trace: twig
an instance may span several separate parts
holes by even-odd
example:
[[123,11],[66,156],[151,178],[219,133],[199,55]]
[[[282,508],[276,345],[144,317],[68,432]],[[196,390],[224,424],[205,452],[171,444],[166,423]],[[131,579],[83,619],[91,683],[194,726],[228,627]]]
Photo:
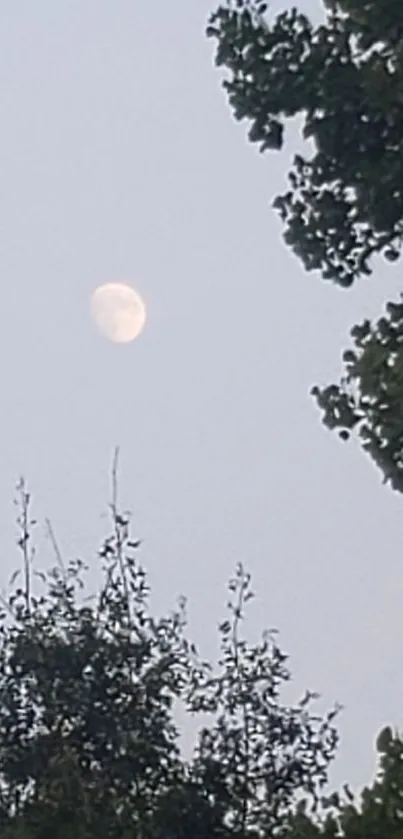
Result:
[[11,617],[12,617],[14,621],[17,621],[16,616],[13,610],[10,606],[3,592],[1,592],[0,595],[0,602],[3,606],[8,612]]
[[49,538],[57,560],[58,564],[63,576],[64,583],[67,584],[66,571],[64,563],[59,546],[57,542],[55,534],[50,520],[46,517],[45,522],[48,538]]
[[112,503],[111,505],[113,514],[116,515],[117,511],[117,488],[119,456],[120,449],[116,445],[114,453],[112,469]]
[[20,494],[21,504],[21,512],[18,518],[18,522],[21,531],[21,535],[18,543],[22,551],[23,558],[25,585],[25,597],[27,612],[30,616],[31,608],[31,586],[30,567],[31,559],[28,544],[30,536],[29,529],[29,512],[30,496],[26,489],[24,477],[21,477],[17,487]]
[[[122,579],[126,604],[128,628],[128,636],[129,638],[132,626],[132,620],[130,604],[130,595],[124,559],[123,551],[125,540],[125,528],[127,523],[118,512],[118,472],[119,454],[120,450],[118,446],[115,448],[112,469],[112,497],[111,508],[116,540],[116,555],[118,562]],[[132,676],[132,668],[130,664],[130,670]]]

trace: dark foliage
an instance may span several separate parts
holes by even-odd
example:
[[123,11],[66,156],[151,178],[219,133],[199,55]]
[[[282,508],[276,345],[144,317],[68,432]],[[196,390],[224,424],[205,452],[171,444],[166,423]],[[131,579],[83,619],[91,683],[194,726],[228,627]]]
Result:
[[[380,254],[392,263],[400,258],[403,232],[403,5],[402,0],[324,0],[325,22],[316,26],[294,7],[269,21],[266,4],[247,0],[223,3],[211,17],[207,33],[217,41],[216,64],[229,71],[223,83],[236,119],[250,121],[249,138],[264,150],[282,148],[286,118],[301,116],[303,140],[311,140],[311,155],[296,154],[288,176],[289,189],[273,201],[285,225],[284,239],[308,271],[318,270],[323,278],[348,288],[358,277],[372,274],[372,256]],[[395,489],[403,491],[402,343],[402,304],[389,303],[387,316],[374,325],[366,323],[351,330],[356,347],[344,353],[345,369],[339,385],[313,389],[327,426],[338,430],[342,439],[348,439],[352,429],[357,429],[364,448],[383,472],[385,479]]]
[[326,21],[317,27],[295,7],[278,15],[273,22],[269,21],[266,4],[249,0],[222,4],[211,17],[207,32],[217,43],[216,64],[230,73],[223,83],[236,119],[250,121],[249,138],[264,151],[283,147],[285,119],[299,115],[303,118],[303,138],[313,140],[314,152],[310,156],[296,155],[288,176],[289,188],[273,202],[285,224],[285,240],[308,270],[319,270],[323,278],[348,287],[357,277],[371,273],[370,257],[377,252],[393,262],[400,256],[403,229],[403,4],[398,0],[374,0],[364,3],[354,0],[326,3]]
[[[64,564],[57,552],[58,564],[48,572],[37,571],[30,551],[29,496],[21,483],[20,545],[23,557],[23,583],[14,574],[11,593],[3,598],[4,608],[0,620],[0,836],[28,839],[92,839],[140,837],[144,839],[198,839],[277,835],[295,811],[296,802],[303,796],[312,812],[317,805],[338,740],[332,721],[337,709],[322,718],[310,712],[311,693],[293,708],[281,704],[280,688],[289,677],[284,655],[270,632],[255,646],[248,645],[241,632],[245,604],[252,596],[249,577],[240,565],[229,587],[228,618],[220,625],[221,655],[216,666],[202,661],[186,635],[185,607],[183,601],[167,618],[157,619],[149,613],[147,576],[135,557],[140,543],[130,537],[128,516],[122,516],[112,503],[113,534],[106,539],[100,552],[102,583],[99,592],[88,596],[85,585],[87,566],[79,560]],[[203,714],[204,723],[200,729],[193,759],[183,760],[174,712],[179,698],[191,715]]]
[[345,373],[338,385],[333,384],[322,389],[315,387],[313,392],[323,413],[323,421],[330,429],[337,429],[342,440],[348,440],[353,430],[357,432],[364,448],[383,472],[385,482],[389,482],[393,489],[403,492],[403,303],[387,303],[386,316],[382,317],[373,326],[368,320],[354,327],[351,332],[355,347],[344,352]]
[[293,826],[287,829],[285,835],[289,839],[342,839],[402,839],[403,835],[403,741],[398,733],[393,734],[390,727],[386,727],[380,733],[377,739],[378,761],[377,775],[372,785],[364,788],[358,801],[346,784],[343,796],[336,792],[323,801],[324,808],[320,819],[311,817],[304,813],[302,808],[295,818]]

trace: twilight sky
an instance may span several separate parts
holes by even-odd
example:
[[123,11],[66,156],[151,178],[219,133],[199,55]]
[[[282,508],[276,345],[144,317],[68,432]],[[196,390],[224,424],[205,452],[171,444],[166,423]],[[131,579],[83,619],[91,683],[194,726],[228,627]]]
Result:
[[[2,0],[0,15],[0,184],[0,211],[2,435],[0,486],[2,586],[16,565],[13,490],[21,471],[30,484],[39,521],[50,516],[64,555],[93,554],[104,534],[113,446],[121,445],[121,499],[133,511],[136,534],[145,540],[141,558],[148,570],[156,610],[168,610],[179,593],[188,595],[191,632],[205,655],[215,655],[215,624],[223,615],[226,581],[240,559],[250,569],[258,596],[250,608],[249,635],[255,640],[264,626],[277,626],[282,647],[289,653],[293,679],[286,696],[296,700],[307,687],[323,694],[322,710],[337,700],[346,706],[339,723],[343,741],[331,779],[360,786],[373,776],[375,734],[385,722],[401,725],[403,672],[400,666],[402,501],[381,483],[380,475],[354,444],[344,445],[323,428],[309,392],[311,385],[327,383],[340,371],[340,357],[353,322],[380,313],[384,301],[397,295],[400,268],[379,265],[374,276],[349,292],[324,284],[318,275],[307,274],[282,243],[282,227],[269,202],[284,188],[289,161],[299,142],[296,127],[290,127],[285,152],[262,155],[246,141],[247,125],[234,123],[213,64],[213,45],[203,34],[214,0],[139,3],[134,0]],[[148,325],[138,340],[127,346],[112,345],[98,335],[89,318],[89,297],[96,284],[116,280],[132,282],[148,307]],[[320,13],[320,0],[306,0],[301,6],[315,17]],[[38,544],[47,553],[43,525],[38,527]]]

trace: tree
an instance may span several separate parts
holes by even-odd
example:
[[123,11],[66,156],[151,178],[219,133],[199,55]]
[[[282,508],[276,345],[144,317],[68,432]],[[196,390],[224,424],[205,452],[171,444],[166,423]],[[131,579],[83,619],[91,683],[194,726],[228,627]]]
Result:
[[403,833],[403,741],[398,732],[393,733],[389,726],[381,731],[377,739],[377,748],[379,756],[377,776],[372,785],[364,787],[358,802],[346,784],[344,788],[344,796],[336,793],[323,800],[323,811],[320,819],[313,819],[305,814],[302,808],[284,834],[289,839],[367,839],[402,839]]
[[329,428],[338,430],[341,439],[348,440],[353,430],[357,432],[364,448],[383,472],[385,482],[389,482],[393,489],[403,492],[403,303],[387,303],[386,315],[373,324],[367,320],[352,329],[351,334],[354,341],[354,349],[347,350],[343,355],[345,370],[339,385],[333,384],[324,388],[314,387],[312,391],[323,414],[323,421]]
[[269,24],[266,14],[267,5],[259,0],[239,0],[219,7],[211,17],[206,33],[217,41],[216,64],[230,71],[223,84],[236,119],[250,121],[249,140],[259,144],[261,151],[283,148],[285,119],[299,115],[303,116],[302,137],[313,142],[314,150],[310,156],[296,155],[288,175],[289,189],[273,201],[285,225],[285,240],[308,270],[319,270],[324,278],[347,287],[357,278],[371,273],[370,259],[376,252],[393,261],[400,256],[403,233],[403,7],[399,0],[361,2],[357,0],[325,0],[326,22],[315,27],[307,17],[294,8],[277,16],[273,24]]
[[[210,19],[207,32],[217,43],[216,64],[229,72],[223,83],[236,119],[250,121],[249,139],[259,144],[262,151],[282,148],[286,118],[302,116],[302,138],[309,141],[313,152],[309,155],[296,154],[288,177],[289,189],[273,201],[285,225],[284,239],[308,271],[318,270],[323,278],[344,287],[373,272],[371,259],[376,253],[393,262],[400,257],[403,238],[403,4],[398,0],[324,0],[325,22],[317,26],[295,8],[278,15],[272,24],[268,21],[266,4],[256,0],[240,0],[220,6]],[[402,339],[403,308],[400,302],[387,305],[387,316],[373,325],[367,322],[352,329],[355,347],[344,354],[345,368],[339,385],[313,388],[326,425],[339,430],[341,438],[348,439],[353,428],[357,428],[365,450],[370,454],[394,489],[403,490]]]
[[[136,557],[140,542],[130,536],[129,517],[118,512],[115,489],[111,506],[112,532],[100,550],[102,582],[99,592],[87,594],[85,580],[87,565],[79,559],[64,564],[55,542],[57,565],[46,572],[38,568],[30,547],[32,535],[29,494],[23,482],[19,486],[22,568],[12,576],[10,593],[3,596],[0,623],[0,832],[8,839],[73,839],[135,839],[214,839],[279,833],[292,816],[298,799],[305,797],[310,813],[316,808],[338,740],[333,724],[337,706],[322,718],[309,710],[314,695],[309,693],[292,708],[280,702],[281,685],[289,678],[285,657],[271,631],[255,646],[248,644],[241,633],[245,605],[252,596],[249,576],[240,565],[229,587],[228,618],[220,624],[221,656],[216,666],[203,660],[186,635],[185,603],[181,601],[167,618],[154,618],[149,610],[147,577]],[[192,760],[183,760],[174,714],[176,700],[182,700],[190,715],[207,714],[208,722],[201,727]]]

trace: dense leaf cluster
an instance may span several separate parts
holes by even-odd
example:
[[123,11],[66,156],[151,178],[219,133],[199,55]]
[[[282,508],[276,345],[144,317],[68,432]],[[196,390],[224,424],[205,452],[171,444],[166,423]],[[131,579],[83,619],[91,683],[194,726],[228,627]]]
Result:
[[[308,271],[318,270],[323,278],[347,288],[356,278],[372,274],[372,258],[376,253],[393,263],[400,258],[403,236],[403,3],[399,0],[324,0],[324,22],[316,26],[294,7],[269,20],[266,4],[253,0],[238,0],[224,3],[212,14],[207,32],[216,42],[216,64],[228,71],[224,84],[235,118],[250,121],[249,139],[259,144],[262,151],[282,148],[286,118],[301,116],[303,140],[309,140],[313,151],[310,155],[296,154],[288,177],[289,189],[273,201],[285,225],[284,239]],[[344,355],[345,369],[339,385],[313,389],[327,426],[338,430],[342,438],[347,440],[355,427],[365,449],[382,471],[387,482],[396,490],[403,491],[402,353],[401,348],[402,304],[388,303],[387,317],[352,329],[355,348]]]
[[341,439],[348,440],[353,429],[357,431],[364,448],[383,472],[385,482],[389,482],[393,489],[403,491],[403,302],[386,304],[386,315],[373,325],[367,320],[352,329],[351,333],[355,347],[344,352],[345,372],[338,386],[334,384],[323,388],[314,387],[313,392],[323,413],[323,421],[329,428],[338,429]]
[[403,742],[398,733],[392,733],[390,727],[386,727],[380,733],[377,739],[377,748],[379,757],[377,775],[372,785],[364,788],[358,801],[345,784],[343,797],[336,792],[324,802],[324,815],[319,819],[313,819],[304,812],[302,807],[295,819],[293,825],[287,833],[289,839],[354,839],[401,839],[403,835]]
[[319,270],[324,278],[345,286],[350,286],[356,277],[371,274],[370,258],[380,251],[388,260],[397,260],[401,250],[403,231],[403,7],[399,0],[368,3],[350,2],[329,3],[326,22],[317,26],[295,8],[277,15],[273,23],[268,23],[265,4],[240,0],[234,5],[222,5],[211,17],[207,33],[217,41],[216,64],[229,70],[229,77],[223,81],[235,118],[251,122],[249,138],[260,145],[260,150],[280,149],[283,143],[285,118],[303,116],[303,138],[313,140],[314,151],[311,156],[297,154],[288,176],[289,189],[273,202],[285,224],[285,241],[302,260],[306,270]]

